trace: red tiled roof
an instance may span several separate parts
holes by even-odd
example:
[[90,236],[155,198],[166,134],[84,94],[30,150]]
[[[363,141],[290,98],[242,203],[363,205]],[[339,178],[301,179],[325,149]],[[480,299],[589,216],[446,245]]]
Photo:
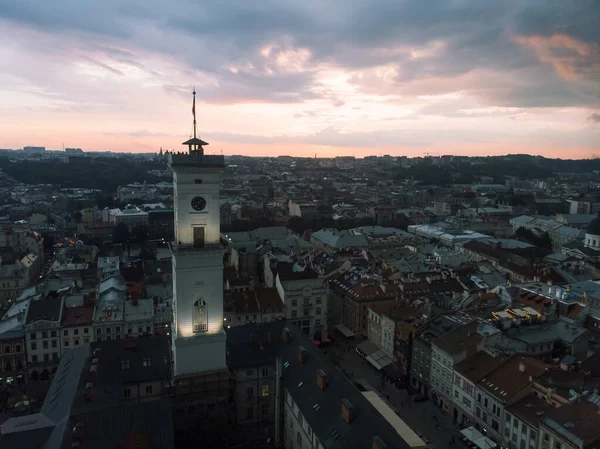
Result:
[[65,326],[79,326],[89,324],[91,325],[93,321],[93,307],[88,307],[80,306],[78,307],[64,308],[63,314],[62,325]]

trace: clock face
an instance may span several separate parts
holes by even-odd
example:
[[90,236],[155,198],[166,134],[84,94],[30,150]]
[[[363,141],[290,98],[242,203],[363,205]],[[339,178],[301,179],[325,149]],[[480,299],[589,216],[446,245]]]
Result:
[[205,209],[206,205],[206,201],[203,197],[197,196],[198,197],[194,197],[191,201],[191,205],[193,209],[197,211],[201,211]]

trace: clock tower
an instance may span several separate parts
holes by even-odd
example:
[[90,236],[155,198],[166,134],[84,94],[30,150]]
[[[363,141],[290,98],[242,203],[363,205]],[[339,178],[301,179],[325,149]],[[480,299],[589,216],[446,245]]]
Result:
[[224,250],[220,242],[220,205],[219,201],[220,173],[224,165],[224,157],[220,155],[204,155],[204,146],[209,144],[196,137],[195,94],[194,90],[193,108],[194,122],[194,136],[182,144],[188,146],[188,152],[170,154],[169,165],[173,173],[174,198],[175,241],[171,243],[173,272],[173,300],[174,328],[172,333],[174,361],[174,375],[179,377],[226,369],[226,335],[223,328],[223,258]]

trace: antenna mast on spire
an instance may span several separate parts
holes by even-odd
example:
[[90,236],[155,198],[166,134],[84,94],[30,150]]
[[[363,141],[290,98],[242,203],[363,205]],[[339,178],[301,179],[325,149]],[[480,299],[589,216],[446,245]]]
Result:
[[196,124],[195,104],[195,99],[196,93],[195,88],[194,86],[193,93],[193,104],[192,108],[193,118],[193,138],[195,139],[197,135]]

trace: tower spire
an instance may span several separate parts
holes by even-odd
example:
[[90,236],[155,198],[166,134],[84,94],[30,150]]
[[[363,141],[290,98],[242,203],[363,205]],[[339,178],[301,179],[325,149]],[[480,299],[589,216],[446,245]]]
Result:
[[196,117],[195,104],[196,92],[194,87],[193,89],[193,101],[192,105],[193,123],[193,137],[187,141],[182,144],[188,146],[190,153],[194,153],[198,154],[202,156],[204,151],[203,146],[209,143],[205,142],[197,137],[197,124]]
[[195,109],[195,98],[196,94],[195,87],[193,89],[193,104],[192,108],[193,120],[193,134],[194,140],[197,136],[197,129]]

